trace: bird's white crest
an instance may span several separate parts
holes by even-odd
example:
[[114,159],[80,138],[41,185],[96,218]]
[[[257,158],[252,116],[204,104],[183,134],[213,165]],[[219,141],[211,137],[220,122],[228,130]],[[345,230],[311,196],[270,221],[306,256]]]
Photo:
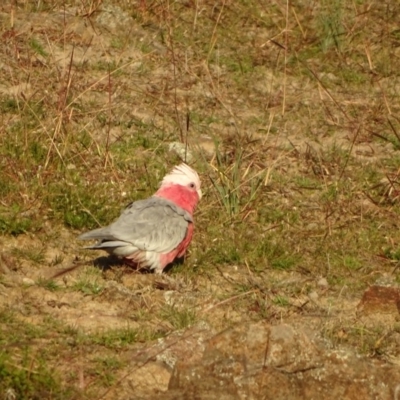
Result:
[[190,183],[194,183],[196,187],[196,191],[197,191],[201,199],[202,195],[200,188],[201,185],[199,176],[197,172],[184,163],[183,163],[173,168],[173,170],[163,178],[160,187],[171,184],[176,184],[180,185],[185,186],[189,185]]

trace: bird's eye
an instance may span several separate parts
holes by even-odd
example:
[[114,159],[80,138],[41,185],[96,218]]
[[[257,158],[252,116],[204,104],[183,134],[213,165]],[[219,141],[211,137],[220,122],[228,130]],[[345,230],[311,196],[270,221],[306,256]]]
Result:
[[194,184],[193,182],[189,184],[190,189],[191,188],[195,188],[195,182]]

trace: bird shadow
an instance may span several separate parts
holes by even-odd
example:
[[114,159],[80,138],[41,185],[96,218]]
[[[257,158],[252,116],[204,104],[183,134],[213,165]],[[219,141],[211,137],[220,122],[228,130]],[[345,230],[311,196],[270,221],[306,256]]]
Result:
[[[111,270],[120,269],[122,273],[150,274],[155,272],[147,268],[141,268],[141,266],[128,264],[121,259],[117,257],[112,255],[106,256],[101,256],[97,258],[90,262],[80,260],[77,258],[73,261],[71,265],[65,268],[60,269],[55,273],[53,273],[49,279],[55,279],[75,270],[80,267],[90,265],[104,272]],[[184,257],[176,259],[171,263],[166,266],[163,270],[163,273],[170,271],[174,265],[181,265],[184,261]]]
[[[138,273],[145,274],[153,273],[153,271],[148,268],[144,268],[136,265],[127,264],[124,260],[112,255],[106,256],[101,256],[93,260],[93,266],[105,272],[106,271],[115,268],[125,268],[127,272],[130,271],[134,273]],[[181,265],[184,263],[185,258],[184,256],[174,260],[173,262],[169,264],[163,269],[163,273],[169,272],[174,266]]]

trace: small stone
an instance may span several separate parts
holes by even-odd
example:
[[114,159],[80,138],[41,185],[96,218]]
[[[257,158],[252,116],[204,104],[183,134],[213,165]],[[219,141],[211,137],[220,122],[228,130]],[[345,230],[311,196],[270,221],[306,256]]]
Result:
[[25,278],[22,278],[22,282],[24,285],[31,286],[35,285],[35,281],[32,279],[27,277],[23,277]]
[[133,25],[134,22],[132,17],[126,12],[118,6],[110,5],[104,5],[101,7],[101,11],[96,18],[96,22],[104,27],[108,30],[112,32],[116,32],[120,29],[122,29]]
[[164,293],[164,297],[166,304],[170,305],[174,305],[176,302],[176,292],[173,290],[166,290]]
[[387,274],[383,274],[385,275],[380,276],[374,283],[375,286],[379,286],[392,287],[397,285],[396,282],[395,276]]
[[329,286],[327,279],[322,277],[318,280],[317,285],[318,286],[322,288],[328,288]]
[[365,315],[374,314],[389,314],[398,315],[400,308],[400,289],[397,287],[393,287],[373,285],[365,291],[361,300],[357,307],[358,312],[360,312]]
[[315,302],[318,300],[319,296],[317,292],[313,291],[308,294],[309,299]]
[[174,153],[178,156],[185,162],[189,163],[193,160],[193,156],[187,145],[183,143],[179,142],[173,142],[169,144],[169,151]]

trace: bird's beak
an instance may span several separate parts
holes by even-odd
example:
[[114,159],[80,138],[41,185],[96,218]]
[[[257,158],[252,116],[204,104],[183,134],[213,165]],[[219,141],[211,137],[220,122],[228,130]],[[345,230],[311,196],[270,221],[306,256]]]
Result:
[[199,188],[199,190],[197,190],[198,195],[199,197],[199,201],[202,197],[202,192]]

